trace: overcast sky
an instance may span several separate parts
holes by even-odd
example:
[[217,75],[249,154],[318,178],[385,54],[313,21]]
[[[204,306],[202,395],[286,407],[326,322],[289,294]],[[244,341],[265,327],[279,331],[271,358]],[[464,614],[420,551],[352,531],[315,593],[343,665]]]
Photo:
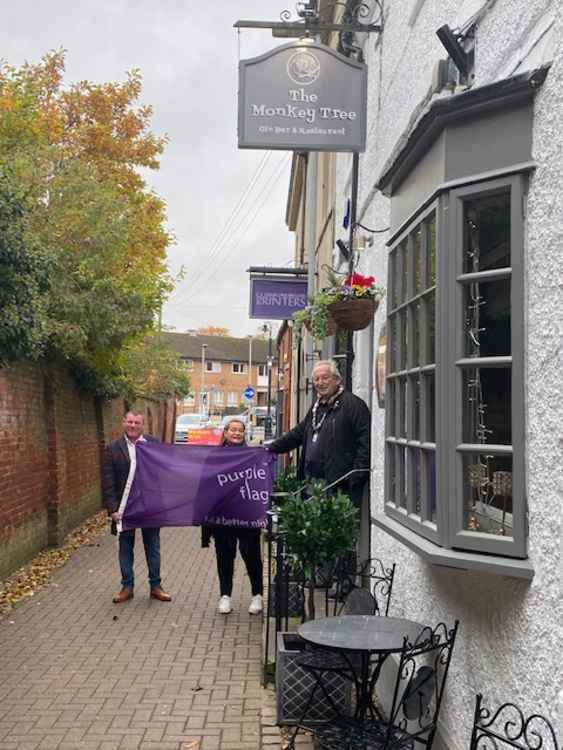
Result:
[[248,319],[248,276],[245,269],[250,265],[291,265],[293,239],[284,222],[291,155],[287,152],[237,150],[237,99],[238,59],[252,57],[282,43],[266,31],[241,31],[240,37],[232,27],[237,19],[279,20],[280,11],[295,4],[268,0],[219,0],[203,2],[192,0],[22,0],[2,4],[0,34],[0,57],[13,65],[38,61],[45,52],[63,47],[66,51],[66,82],[87,79],[97,82],[124,79],[126,71],[139,67],[144,80],[143,101],[154,106],[153,131],[168,135],[170,142],[162,158],[160,172],[146,174],[147,183],[168,203],[168,224],[177,241],[169,252],[169,268],[174,274],[183,266],[187,274],[164,309],[163,322],[179,331],[210,325],[226,326],[236,336],[255,332],[260,322]]

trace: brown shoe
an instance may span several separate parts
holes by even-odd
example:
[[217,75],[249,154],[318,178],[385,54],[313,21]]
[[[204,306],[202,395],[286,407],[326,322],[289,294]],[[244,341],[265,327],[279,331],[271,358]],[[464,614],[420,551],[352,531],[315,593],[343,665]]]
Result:
[[120,590],[120,592],[113,597],[113,603],[120,603],[124,602],[133,598],[134,594],[133,590],[129,588],[125,587]]
[[166,602],[170,602],[173,598],[168,594],[160,587],[153,587],[150,592],[150,598],[156,599],[160,601]]

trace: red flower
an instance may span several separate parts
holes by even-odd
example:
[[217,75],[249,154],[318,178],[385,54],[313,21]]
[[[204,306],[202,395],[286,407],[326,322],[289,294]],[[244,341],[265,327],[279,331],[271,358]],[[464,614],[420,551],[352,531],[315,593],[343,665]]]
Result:
[[357,273],[354,273],[347,277],[343,285],[351,287],[354,286],[367,287],[371,287],[374,283],[376,279],[372,276],[367,276],[367,277]]

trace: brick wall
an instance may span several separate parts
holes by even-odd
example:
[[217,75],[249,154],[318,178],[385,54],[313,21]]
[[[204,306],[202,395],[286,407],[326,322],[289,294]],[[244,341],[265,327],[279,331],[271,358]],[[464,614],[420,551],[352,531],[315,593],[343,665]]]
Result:
[[[60,544],[71,529],[101,508],[100,463],[104,444],[121,435],[121,421],[126,406],[122,400],[102,402],[80,392],[69,375],[61,368],[42,368],[30,365],[19,365],[8,369],[0,369],[0,437],[2,448],[0,455],[0,579],[24,563],[45,547]],[[145,401],[135,406],[145,414],[147,431],[168,442],[172,441],[174,418],[174,402]]]

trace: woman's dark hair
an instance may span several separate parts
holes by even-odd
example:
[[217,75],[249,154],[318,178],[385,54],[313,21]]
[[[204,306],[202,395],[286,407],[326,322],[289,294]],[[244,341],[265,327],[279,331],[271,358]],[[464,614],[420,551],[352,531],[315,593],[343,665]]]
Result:
[[221,438],[220,445],[224,447],[227,443],[226,434],[225,434],[230,425],[234,422],[236,422],[242,425],[245,435],[246,433],[246,426],[244,422],[239,418],[233,418],[228,420],[224,426],[223,431]]

